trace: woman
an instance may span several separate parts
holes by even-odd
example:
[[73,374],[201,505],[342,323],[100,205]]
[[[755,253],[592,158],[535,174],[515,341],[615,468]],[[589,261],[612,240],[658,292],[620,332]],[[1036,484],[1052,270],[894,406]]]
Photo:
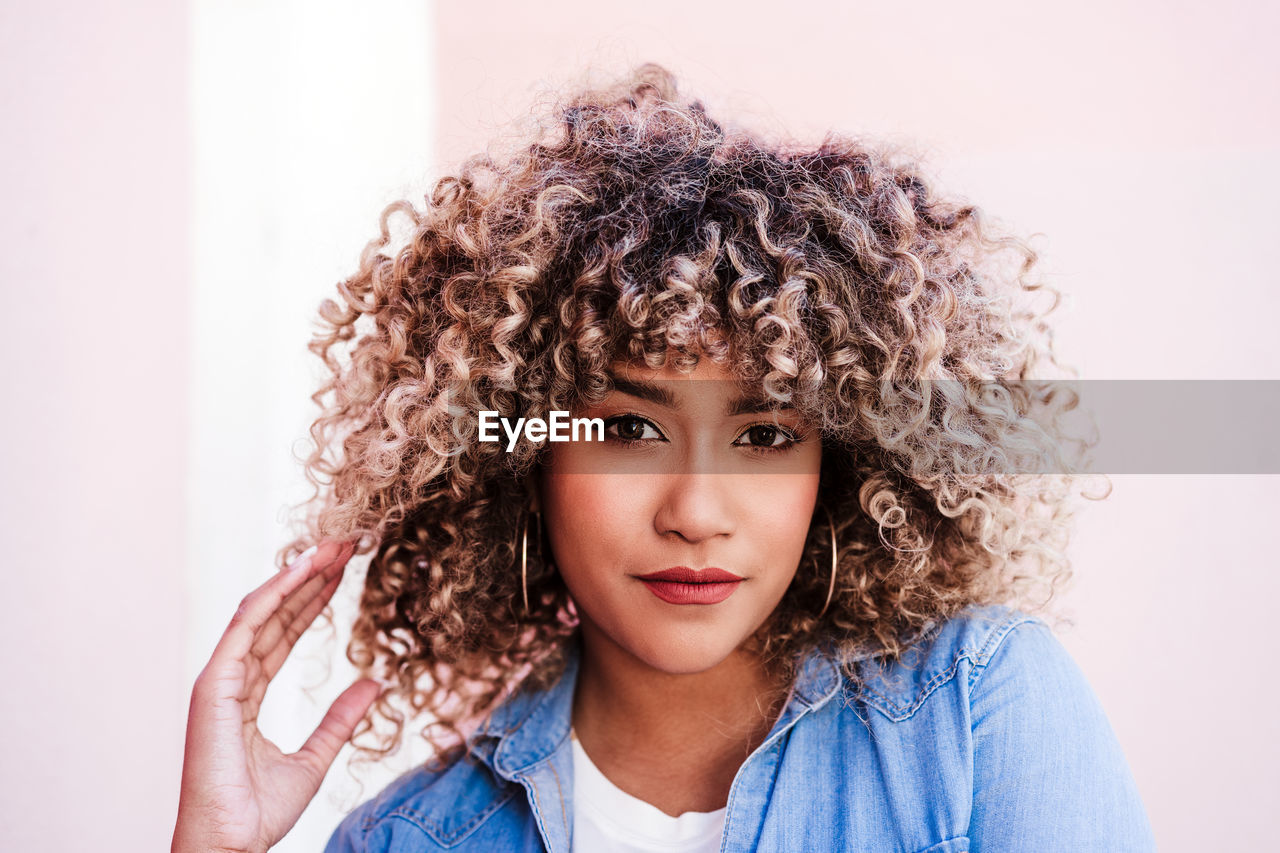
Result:
[[[1051,416],[1064,403],[1022,382],[1055,360],[1022,241],[995,235],[974,207],[940,198],[916,169],[847,139],[791,148],[725,129],[651,65],[615,91],[589,92],[567,103],[552,123],[508,158],[478,157],[436,186],[425,212],[394,204],[313,346],[331,371],[308,465],[314,483],[331,478],[309,534],[282,551],[281,562],[324,540],[247,598],[194,689],[175,850],[267,850],[298,817],[353,732],[371,755],[393,749],[410,719],[422,714],[438,756],[349,815],[328,850],[1148,850],[1154,845],[1130,772],[1095,697],[1045,623],[1009,605],[1044,602],[1069,571],[1062,553],[1070,518],[1063,480],[1032,475],[1032,460],[1062,460]],[[268,682],[339,583],[354,552],[373,550],[348,657],[387,686],[361,679],[297,754],[285,757],[260,735],[255,718]],[[597,425],[574,441],[520,429],[554,411]],[[414,221],[410,244],[390,257],[388,215],[406,213]],[[501,441],[480,440],[482,412],[505,418]]]

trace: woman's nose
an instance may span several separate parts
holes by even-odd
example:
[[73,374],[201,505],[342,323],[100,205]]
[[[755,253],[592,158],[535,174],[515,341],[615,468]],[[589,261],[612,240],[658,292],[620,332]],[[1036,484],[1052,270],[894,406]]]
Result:
[[663,476],[668,480],[662,493],[662,500],[654,519],[655,530],[662,536],[676,535],[690,543],[698,543],[715,537],[732,535],[736,528],[732,504],[732,483],[737,478],[714,472],[702,471]]

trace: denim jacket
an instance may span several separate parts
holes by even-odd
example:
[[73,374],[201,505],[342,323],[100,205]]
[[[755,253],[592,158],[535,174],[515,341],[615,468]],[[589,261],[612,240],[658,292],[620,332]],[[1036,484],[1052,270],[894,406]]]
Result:
[[[767,737],[736,772],[727,801],[721,851],[849,851],[953,853],[985,851],[1148,851],[1156,848],[1133,778],[1100,704],[1072,659],[1043,622],[1010,608],[973,608],[926,633],[900,661],[883,668],[866,658],[858,662],[862,678],[848,679],[828,656],[814,652],[803,663],[791,698]],[[559,683],[546,690],[517,692],[494,712],[465,757],[443,771],[414,770],[350,814],[333,834],[325,853],[439,851],[571,851],[573,762],[568,731],[579,658],[574,652]]]

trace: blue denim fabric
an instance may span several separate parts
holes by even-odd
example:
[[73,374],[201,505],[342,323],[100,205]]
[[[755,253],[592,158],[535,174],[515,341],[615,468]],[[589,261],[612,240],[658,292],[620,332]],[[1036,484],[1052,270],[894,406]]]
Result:
[[[828,657],[814,652],[804,663],[790,701],[768,736],[739,769],[728,798],[722,851],[891,851],[941,853],[992,851],[1154,851],[1152,833],[1128,766],[1097,699],[1069,655],[1045,625],[1034,617],[1003,607],[974,608],[930,631],[902,660],[882,670],[868,658],[859,662],[861,678],[848,680]],[[569,725],[578,660],[573,656],[560,682],[545,692],[519,692],[500,707],[473,740],[470,754],[444,771],[415,770],[401,778],[341,822],[326,853],[440,851],[571,850],[573,776]]]

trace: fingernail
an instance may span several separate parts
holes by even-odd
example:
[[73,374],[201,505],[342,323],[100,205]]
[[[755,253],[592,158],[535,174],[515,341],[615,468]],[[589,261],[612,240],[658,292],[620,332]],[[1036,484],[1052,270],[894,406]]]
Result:
[[310,566],[313,557],[318,550],[318,545],[313,545],[301,554],[288,566],[287,570],[293,572],[303,571]]

